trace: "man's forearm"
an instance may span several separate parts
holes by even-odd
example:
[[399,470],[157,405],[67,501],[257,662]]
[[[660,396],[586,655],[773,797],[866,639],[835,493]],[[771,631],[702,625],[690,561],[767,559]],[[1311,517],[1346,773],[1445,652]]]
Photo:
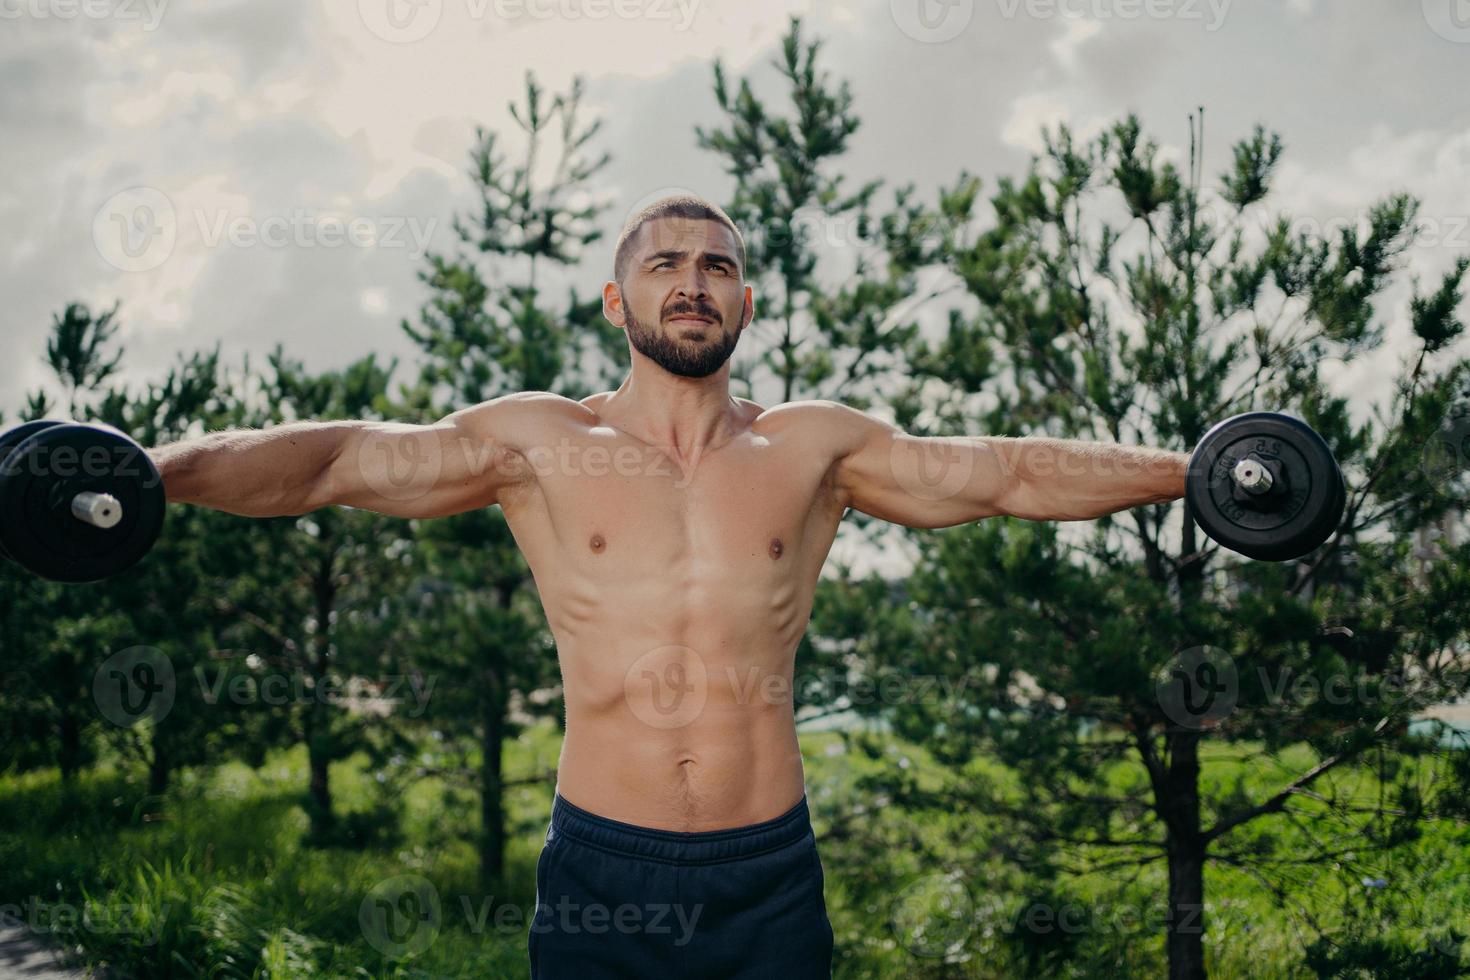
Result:
[[1088,520],[1136,506],[1170,501],[1184,496],[1186,471],[1191,454],[1147,448],[1086,441],[1028,437],[986,440],[997,452],[1007,473],[1017,479],[1009,511],[1019,517],[1038,520]]
[[190,503],[244,516],[261,517],[302,514],[321,505],[322,478],[341,444],[341,427],[352,423],[295,422],[262,430],[246,429],[221,431],[147,450],[162,475],[168,501]]

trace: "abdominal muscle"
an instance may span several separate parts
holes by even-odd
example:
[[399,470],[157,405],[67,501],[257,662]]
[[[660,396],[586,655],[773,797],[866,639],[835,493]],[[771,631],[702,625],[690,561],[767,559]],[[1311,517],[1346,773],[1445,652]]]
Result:
[[593,686],[572,681],[578,656],[562,651],[567,695],[566,732],[560,757],[557,790],[564,799],[591,813],[638,826],[684,832],[726,829],[767,821],[789,811],[804,796],[803,769],[790,696],[790,672],[723,664],[692,665],[689,648],[672,644],[634,661],[615,679],[598,669]]

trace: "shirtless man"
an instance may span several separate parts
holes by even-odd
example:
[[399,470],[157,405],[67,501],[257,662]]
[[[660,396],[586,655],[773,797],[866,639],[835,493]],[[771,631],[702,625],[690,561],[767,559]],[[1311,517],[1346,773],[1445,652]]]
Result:
[[729,357],[754,311],[742,237],[724,211],[700,198],[661,199],[629,220],[616,247],[614,280],[604,285],[604,314],[628,335],[632,367],[619,389],[575,401],[542,391],[514,394],[455,412],[432,426],[350,421],[292,423],[261,431],[225,431],[153,450],[169,499],[251,516],[296,515],[337,504],[411,518],[431,518],[498,504],[529,563],[557,646],[565,693],[566,725],[551,819],[537,870],[537,911],[528,940],[533,977],[829,977],[832,939],[822,895],[822,872],[809,822],[791,698],[794,653],[808,621],[816,582],[840,521],[849,508],[909,527],[942,528],[1001,514],[1034,520],[1081,520],[1183,496],[1188,454],[1048,439],[920,438],[834,401],[793,402],[768,409],[728,394]]

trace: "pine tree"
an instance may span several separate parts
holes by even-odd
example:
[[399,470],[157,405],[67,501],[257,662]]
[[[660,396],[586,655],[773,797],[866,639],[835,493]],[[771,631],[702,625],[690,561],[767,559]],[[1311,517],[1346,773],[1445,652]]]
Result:
[[[587,246],[599,239],[599,204],[573,205],[609,160],[607,154],[589,156],[589,143],[600,129],[600,121],[582,122],[583,81],[575,79],[569,92],[548,98],[528,71],[523,103],[509,106],[524,142],[518,162],[508,165],[495,132],[479,128],[468,168],[477,198],[477,211],[456,219],[457,248],[454,254],[431,253],[421,278],[432,292],[415,325],[405,321],[402,327],[427,357],[419,383],[407,400],[431,417],[519,391],[548,391],[572,398],[583,398],[610,374],[622,335],[602,318],[600,294],[582,301],[573,288],[564,300],[547,293],[544,272],[574,268]],[[538,711],[525,696],[557,685],[555,653],[529,570],[498,507],[421,524],[428,573],[413,609],[419,664],[437,680],[428,718],[447,739],[444,755],[453,758],[456,744],[471,740],[480,762],[473,773],[456,764],[436,767],[435,772],[476,791],[480,807],[478,842],[482,886],[490,892],[503,877],[505,840],[503,742],[519,732],[511,710]],[[554,166],[541,167],[542,154],[553,154]],[[559,699],[538,710],[555,712]]]
[[[1070,875],[1122,868],[1166,892],[1168,975],[1182,980],[1206,975],[1206,873],[1242,876],[1309,921],[1325,876],[1339,875],[1350,893],[1364,879],[1406,882],[1383,862],[1419,835],[1426,821],[1462,812],[1467,783],[1438,740],[1407,725],[1428,704],[1454,700],[1470,687],[1464,618],[1453,612],[1470,582],[1470,547],[1451,547],[1420,573],[1409,532],[1462,513],[1465,469],[1426,478],[1426,450],[1464,392],[1470,364],[1452,356],[1467,260],[1462,258],[1408,310],[1416,347],[1395,374],[1392,399],[1361,426],[1350,421],[1348,393],[1330,391],[1322,365],[1373,356],[1391,371],[1375,301],[1393,279],[1414,235],[1417,202],[1395,193],[1369,207],[1365,224],[1328,237],[1301,230],[1265,204],[1283,143],[1262,128],[1233,146],[1233,165],[1208,194],[1196,139],[1182,175],[1130,117],[1082,146],[1065,126],[1045,133],[1045,152],[1020,179],[1001,178],[982,216],[977,179],[964,174],[927,217],[943,233],[931,253],[979,304],[974,317],[955,316],[939,349],[917,344],[916,369],[946,386],[949,396],[930,405],[945,432],[1077,438],[1189,451],[1213,422],[1248,409],[1291,411],[1320,431],[1345,469],[1348,509],[1330,541],[1298,562],[1248,563],[1203,537],[1175,504],[1138,507],[1082,527],[1002,518],[914,536],[922,555],[903,595],[910,605],[869,619],[880,583],[847,583],[816,628],[860,642],[868,672],[967,681],[954,698],[881,707],[901,735],[923,742],[950,770],[942,788],[896,767],[872,788],[904,806],[936,814],[970,813],[996,829],[1003,857],[1028,874],[1025,896],[1065,896]],[[1171,700],[1179,678],[1220,681],[1235,705],[1206,718],[1182,717]],[[1078,953],[1065,936],[1012,926],[1013,955],[1037,971]],[[1277,788],[1261,796],[1211,777],[1225,747],[1232,756],[1276,774]],[[1303,680],[1325,694],[1336,681],[1354,693],[1349,698],[1281,696],[1281,683]],[[1378,796],[1353,791],[1364,772],[1383,784]],[[986,758],[1003,761],[1008,778],[981,775]],[[1307,746],[1310,763],[1293,770],[1288,748]]]

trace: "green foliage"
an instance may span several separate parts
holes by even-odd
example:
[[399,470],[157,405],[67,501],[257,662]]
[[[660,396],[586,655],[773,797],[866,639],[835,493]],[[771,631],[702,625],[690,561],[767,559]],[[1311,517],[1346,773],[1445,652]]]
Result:
[[115,374],[122,351],[109,352],[104,349],[115,335],[119,325],[114,319],[118,309],[118,303],[95,318],[85,304],[69,303],[60,315],[53,317],[52,335],[46,348],[46,361],[68,393],[72,417],[77,417],[77,398],[81,391],[98,388]]
[[[896,630],[894,614],[871,612],[891,589],[836,579],[821,585],[811,643],[870,680],[897,675],[950,681],[951,697],[855,707],[930,750],[944,768],[938,787],[922,788],[911,771],[892,768],[872,789],[915,813],[971,808],[1007,828],[1006,858],[1045,881],[1106,866],[1249,867],[1285,896],[1308,887],[1297,862],[1329,861],[1351,879],[1375,873],[1382,850],[1416,840],[1431,821],[1463,813],[1463,786],[1446,779],[1458,758],[1407,721],[1470,688],[1463,655],[1468,629],[1459,605],[1470,551],[1442,546],[1427,564],[1414,556],[1411,534],[1462,514],[1464,465],[1451,448],[1444,480],[1429,477],[1425,451],[1463,395],[1467,362],[1449,356],[1467,261],[1458,261],[1432,294],[1413,297],[1407,314],[1419,343],[1373,422],[1358,426],[1323,377],[1322,363],[1385,355],[1376,301],[1395,276],[1414,235],[1417,201],[1396,193],[1368,208],[1365,226],[1317,237],[1266,211],[1282,141],[1260,127],[1233,148],[1234,166],[1209,200],[1194,143],[1187,175],[1174,168],[1131,116],[1084,145],[1064,126],[1044,134],[1045,151],[1021,177],[1000,179],[982,217],[973,177],[962,175],[931,208],[905,210],[903,226],[945,229],[930,254],[897,235],[892,262],[939,262],[979,308],[972,316],[952,310],[941,348],[916,340],[912,363],[941,393],[894,400],[909,416],[938,418],[937,431],[1095,439],[1187,451],[1219,418],[1254,408],[1293,411],[1322,432],[1346,468],[1350,504],[1336,536],[1297,564],[1240,563],[1202,539],[1176,506],[1143,506],[1098,522],[1088,533],[1004,518],[914,537],[920,559],[894,600],[914,610]],[[1213,728],[1183,727],[1167,714],[1158,688],[1177,652],[1204,646],[1232,665],[1234,708]],[[1274,769],[1294,745],[1312,750],[1265,792],[1218,781],[1201,759],[1209,744],[1244,745]],[[1305,796],[1316,800],[1313,840],[1293,844],[1245,828],[1297,819]],[[961,773],[983,758],[1001,761],[1019,778],[1018,794]],[[1399,764],[1415,756],[1432,760],[1431,779]],[[1181,891],[1177,880],[1169,901],[1197,902],[1201,883]],[[1357,789],[1367,769],[1384,791],[1370,798]]]
[[[405,321],[402,328],[423,353],[418,382],[405,398],[431,417],[521,391],[552,391],[569,398],[582,398],[607,377],[623,335],[601,317],[600,300],[579,301],[574,290],[564,305],[546,294],[538,278],[538,267],[571,267],[602,233],[594,226],[602,206],[569,207],[565,202],[587,193],[609,158],[586,153],[602,122],[582,123],[583,82],[575,79],[569,92],[549,99],[528,72],[524,105],[510,108],[525,137],[524,159],[511,168],[496,150],[497,134],[478,129],[469,169],[479,209],[454,221],[459,246],[456,255],[431,254],[421,278],[432,290],[416,326]],[[417,724],[431,726],[444,745],[432,764],[400,769],[396,779],[431,772],[450,780],[467,803],[478,800],[479,826],[473,837],[481,858],[481,881],[488,889],[503,876],[506,835],[500,746],[520,730],[510,717],[513,702],[533,714],[559,711],[559,699],[543,706],[531,705],[526,695],[558,684],[554,650],[530,573],[500,509],[486,509],[414,525],[413,588],[387,591],[395,628],[387,642],[407,653],[419,675],[434,682],[434,692]],[[542,182],[537,161],[546,153],[556,153],[554,177]],[[482,758],[478,769],[467,762],[472,753]]]
[[[108,966],[116,977],[226,978],[511,975],[524,970],[524,930],[473,933],[457,897],[462,894],[476,903],[486,897],[474,890],[473,857],[460,849],[429,846],[432,828],[454,817],[441,782],[424,779],[401,801],[404,824],[413,841],[373,841],[346,851],[303,848],[307,816],[301,808],[310,765],[299,747],[286,753],[272,752],[260,773],[235,764],[185,773],[162,800],[146,794],[146,785],[105,766],[64,787],[51,773],[5,778],[0,784],[5,800],[19,804],[0,826],[0,890],[53,942],[81,950],[87,963]],[[420,959],[387,961],[367,940],[358,922],[359,904],[377,882],[404,873],[405,865],[431,878],[445,895],[445,932]],[[333,766],[345,825],[374,820],[377,786],[365,752]],[[528,881],[540,836],[529,824],[544,819],[549,790],[513,794],[516,880]],[[516,887],[494,897],[526,908],[535,896]],[[523,752],[512,750],[512,764],[524,765]]]
[[[801,719],[857,718],[848,731],[803,739],[843,977],[1155,975],[1184,950],[1224,975],[1457,975],[1462,931],[1424,902],[1464,903],[1456,863],[1405,883],[1394,872],[1463,845],[1443,824],[1470,816],[1470,766],[1455,733],[1411,723],[1429,706],[1463,695],[1470,546],[1411,540],[1461,517],[1467,486],[1454,422],[1470,402],[1470,364],[1457,357],[1466,257],[1407,303],[1414,350],[1393,376],[1393,396],[1358,423],[1322,365],[1387,355],[1379,305],[1413,242],[1418,202],[1402,192],[1372,204],[1363,226],[1316,236],[1267,206],[1284,145],[1262,125],[1236,144],[1212,194],[1202,181],[1202,117],[1183,173],[1130,116],[1088,142],[1059,126],[1026,172],[985,184],[965,170],[928,205],[907,185],[880,207],[878,180],[850,187],[840,165],[859,123],[848,84],[831,82],[794,17],[774,65],[790,104],[780,108],[714,65],[721,125],[695,132],[735,181],[727,210],[748,232],[750,275],[764,298],[735,380],[771,380],[781,398],[822,397],[887,409],[916,434],[1055,435],[1188,450],[1219,417],[1258,407],[1293,411],[1321,432],[1346,468],[1349,508],[1331,541],[1299,563],[1239,563],[1204,541],[1176,505],[1141,506],[1083,529],[1002,518],[912,538],[919,561],[906,581],[839,573],[821,583],[811,628],[797,655]],[[485,976],[521,972],[524,938],[450,929],[416,962],[387,961],[364,940],[357,905],[375,882],[407,870],[431,876],[444,893],[527,901],[557,747],[548,718],[558,715],[554,650],[529,572],[498,510],[418,523],[343,508],[266,521],[174,508],[159,548],[133,575],[79,591],[0,570],[0,770],[0,883],[7,894],[135,907],[160,938],[145,946],[119,928],[68,933],[95,960],[136,976]],[[616,377],[625,339],[600,316],[600,297],[552,294],[544,276],[574,270],[601,229],[596,180],[608,158],[590,150],[601,123],[583,124],[583,82],[552,98],[528,74],[523,102],[511,106],[525,149],[511,165],[498,134],[478,129],[468,166],[475,197],[452,252],[427,256],[424,306],[402,327],[421,355],[411,382],[392,391],[398,364],[370,357],[318,374],[276,349],[261,370],[226,368],[217,350],[181,356],[160,381],[119,388],[118,306],[97,315],[75,302],[55,317],[46,357],[67,413],[115,425],[149,445],[213,429],[313,418],[428,420],[524,389],[582,397]],[[122,728],[100,717],[91,699],[97,668],[111,652],[139,643],[161,649],[179,677],[173,708],[160,722]],[[1236,706],[1215,727],[1193,729],[1168,716],[1158,693],[1176,652],[1204,645],[1234,666]],[[381,713],[316,695],[349,677],[433,682],[428,702]],[[1201,952],[1154,920],[1107,926],[1110,911],[1202,899],[1207,916]],[[217,695],[302,676],[310,693],[279,704]],[[920,334],[917,304],[962,292],[939,337]],[[1077,908],[1089,925],[1073,932],[1027,925],[1029,909]],[[1384,916],[1362,881],[1386,881],[1411,916]],[[48,391],[29,392],[17,409],[23,419],[58,411]],[[921,697],[850,699],[853,680]],[[818,221],[856,246],[833,248],[802,233]],[[953,934],[957,906],[983,927]]]
[[[150,796],[138,774],[113,769],[111,756],[68,787],[53,772],[0,776],[0,890],[14,903],[35,895],[42,926],[86,909],[94,926],[67,934],[92,963],[108,962],[120,976],[355,976],[458,977],[519,975],[524,972],[525,928],[476,928],[460,897],[478,911],[487,896],[476,884],[477,857],[460,839],[470,819],[443,778],[416,779],[402,795],[401,842],[327,851],[302,846],[308,759],[300,746],[271,752],[258,770],[237,763],[183,771],[162,799]],[[979,812],[946,805],[923,811],[890,805],[888,772],[905,760],[916,792],[943,790],[946,773],[924,746],[879,733],[845,732],[803,734],[801,746],[826,879],[828,906],[838,940],[835,976],[856,978],[1069,976],[1091,978],[1155,975],[1163,970],[1155,880],[1101,872],[1063,880],[1019,875],[1007,857],[1008,827]],[[1408,876],[1390,903],[1398,918],[1377,927],[1361,918],[1342,920],[1331,888],[1306,889],[1299,898],[1339,940],[1391,928],[1394,941],[1425,951],[1447,948],[1442,926],[1463,922],[1461,847],[1452,835],[1438,834],[1390,854],[1390,865],[1407,869],[1422,855],[1437,858],[1437,873]],[[1303,943],[1275,903],[1249,876],[1221,874],[1210,881],[1219,935],[1211,964],[1222,975],[1303,977]],[[441,894],[445,925],[422,956],[389,962],[366,942],[358,921],[359,904],[376,882],[405,873],[425,875]],[[507,792],[509,873],[496,898],[526,909],[534,898],[530,886],[552,788],[547,784],[522,784]],[[332,765],[343,822],[375,809],[378,782],[365,752]],[[559,752],[559,733],[543,722],[507,742],[507,772],[533,773]],[[1215,751],[1210,767],[1251,795],[1273,786],[1277,776]],[[1003,800],[1020,805],[1024,787],[1004,766],[979,758],[962,770],[968,779],[986,780]],[[1311,827],[1287,830],[1280,846],[1300,847]],[[413,754],[437,749],[431,736],[413,747]]]
[[[1443,948],[1415,946],[1407,943],[1375,938],[1363,940],[1352,939],[1335,946],[1325,937],[1313,942],[1306,950],[1306,963],[1318,977],[1333,980],[1346,980],[1371,977],[1375,980],[1441,980],[1470,974],[1470,966],[1455,953]],[[1444,937],[1458,946],[1465,936],[1452,930]]]
[[[732,382],[744,383],[746,397],[758,398],[757,385],[769,377],[778,387],[771,392],[776,401],[820,397],[841,398],[861,408],[869,405],[874,385],[901,365],[901,356],[916,327],[894,322],[896,306],[914,293],[913,265],[895,262],[881,272],[872,268],[889,236],[909,244],[913,261],[911,229],[873,213],[874,197],[882,182],[876,179],[851,190],[843,188],[847,175],[832,172],[859,126],[848,83],[832,84],[817,65],[823,42],[803,39],[800,18],[792,16],[781,42],[780,57],[770,62],[788,90],[789,112],[785,115],[757,96],[750,79],[742,79],[734,92],[724,64],[716,59],[713,72],[715,98],[724,117],[724,128],[694,127],[699,146],[715,153],[736,186],[724,208],[744,234],[747,252],[746,280],[757,288],[756,314],[731,371]],[[849,272],[845,267],[835,288],[817,272],[823,258],[856,266]],[[775,342],[752,349],[754,338],[770,334]],[[835,234],[838,248],[824,256]]]
[[[569,206],[566,201],[586,192],[611,158],[605,153],[589,158],[588,145],[601,128],[601,119],[582,124],[584,82],[577,77],[568,92],[548,99],[532,74],[527,72],[524,106],[509,105],[526,141],[521,161],[510,167],[496,148],[499,135],[478,126],[468,170],[477,198],[477,209],[454,219],[458,254],[429,253],[419,277],[429,288],[431,297],[420,309],[418,325],[402,320],[402,328],[425,356],[417,389],[407,394],[409,401],[429,412],[473,405],[510,392],[552,390],[575,398],[590,393],[581,363],[597,353],[615,359],[623,336],[601,316],[601,296],[581,301],[573,289],[565,305],[546,300],[537,269],[548,264],[555,268],[574,265],[603,232],[595,225],[604,205]],[[540,158],[547,153],[557,154],[553,179],[541,180]],[[438,400],[448,392],[448,406]]]

